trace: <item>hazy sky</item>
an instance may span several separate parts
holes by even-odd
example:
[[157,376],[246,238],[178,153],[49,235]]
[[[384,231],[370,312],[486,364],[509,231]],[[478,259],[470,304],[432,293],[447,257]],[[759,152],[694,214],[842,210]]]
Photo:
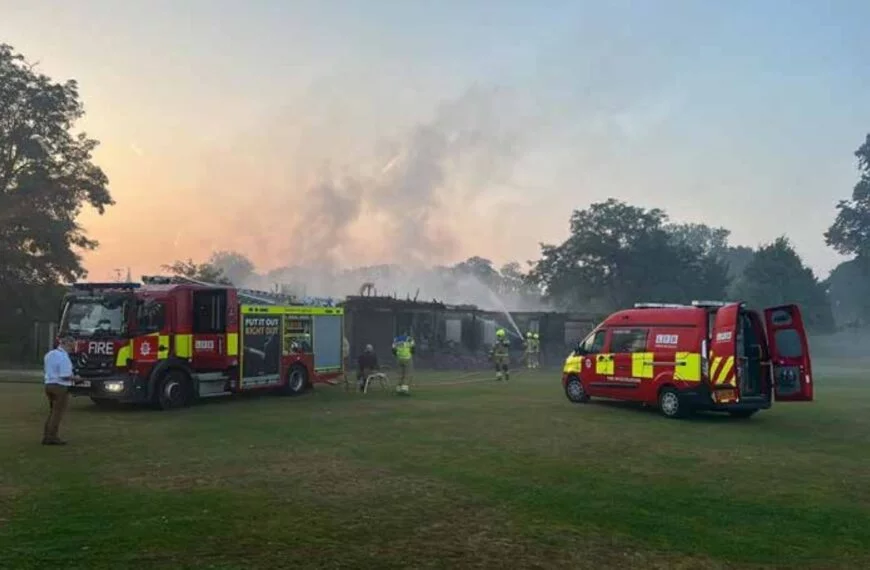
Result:
[[821,0],[538,2],[464,0],[250,1],[199,0],[99,1],[0,0],[0,41],[8,42],[56,79],[77,78],[88,114],[81,127],[102,143],[96,158],[108,174],[117,204],[101,217],[87,211],[81,219],[102,248],[86,257],[92,278],[108,278],[116,267],[131,267],[135,276],[178,258],[204,258],[216,249],[239,249],[264,270],[327,254],[343,264],[397,260],[408,247],[434,262],[450,262],[478,253],[500,262],[536,258],[539,243],[564,240],[571,210],[613,196],[638,205],[663,207],[677,221],[699,221],[732,229],[732,242],[754,246],[786,232],[807,261],[823,276],[839,261],[821,237],[834,216],[836,200],[848,196],[857,176],[853,153],[870,129],[870,2]]

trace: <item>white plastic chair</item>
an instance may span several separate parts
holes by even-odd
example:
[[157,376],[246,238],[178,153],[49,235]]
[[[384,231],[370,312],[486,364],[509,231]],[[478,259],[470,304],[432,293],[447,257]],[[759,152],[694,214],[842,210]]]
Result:
[[368,375],[365,380],[363,389],[363,393],[366,394],[370,383],[375,382],[379,383],[384,390],[389,390],[389,379],[387,375],[383,372],[375,372]]

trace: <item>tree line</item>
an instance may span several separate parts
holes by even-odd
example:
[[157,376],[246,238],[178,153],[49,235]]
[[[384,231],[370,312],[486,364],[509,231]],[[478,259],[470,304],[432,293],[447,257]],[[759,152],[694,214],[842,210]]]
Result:
[[[498,293],[539,299],[558,309],[607,312],[640,301],[686,302],[692,299],[741,299],[756,307],[791,302],[801,304],[810,327],[822,333],[840,326],[866,326],[870,313],[870,133],[856,151],[859,178],[849,198],[837,203],[837,215],[823,237],[828,247],[852,258],[838,266],[823,280],[806,266],[785,235],[754,248],[729,243],[730,231],[697,223],[673,223],[662,208],[644,209],[612,198],[570,213],[568,238],[559,244],[541,244],[541,257],[522,265],[516,262],[497,268],[486,258],[476,257],[440,270],[474,277]],[[85,113],[75,79],[59,83],[41,72],[11,46],[0,43],[0,300],[0,359],[21,353],[34,320],[55,320],[64,284],[87,277],[81,254],[99,247],[77,222],[83,207],[91,207],[101,213],[114,204],[106,174],[93,160],[93,152],[99,142],[74,128]],[[170,271],[211,281],[231,282],[255,268],[243,254],[220,252],[205,262],[177,261],[167,266]]]

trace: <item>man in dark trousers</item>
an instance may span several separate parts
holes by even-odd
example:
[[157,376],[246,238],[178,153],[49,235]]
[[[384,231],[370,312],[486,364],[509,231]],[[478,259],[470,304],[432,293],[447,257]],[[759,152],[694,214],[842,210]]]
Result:
[[58,435],[60,424],[67,406],[69,398],[69,389],[75,382],[73,366],[68,354],[74,350],[75,342],[70,336],[59,339],[58,347],[48,352],[44,359],[44,388],[49,406],[49,415],[45,422],[42,443],[44,445],[63,445],[67,442],[60,439]]
[[365,387],[365,381],[368,376],[369,375],[377,371],[379,367],[377,356],[374,351],[372,345],[368,344],[358,358],[357,380],[358,382],[360,391],[363,391]]

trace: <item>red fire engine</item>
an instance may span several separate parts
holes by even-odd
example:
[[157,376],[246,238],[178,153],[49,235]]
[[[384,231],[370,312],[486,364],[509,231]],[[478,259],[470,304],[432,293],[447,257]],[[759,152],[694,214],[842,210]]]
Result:
[[76,349],[71,356],[76,373],[82,380],[73,387],[72,394],[88,396],[96,403],[151,403],[164,410],[189,405],[194,399],[257,390],[276,389],[291,395],[299,395],[316,383],[329,381],[343,375],[343,308],[299,303],[295,298],[174,277],[143,277],[143,284],[95,283],[75,283],[63,301],[58,334],[76,338]]
[[696,410],[722,411],[738,417],[750,417],[759,410],[770,408],[773,402],[813,401],[813,383],[809,347],[799,308],[795,305],[772,306],[760,312],[747,309],[743,303],[693,301],[691,305],[639,303],[634,308],[613,313],[581,342],[565,362],[562,381],[568,400],[583,404],[593,397],[633,401],[656,406],[669,418],[683,417]]

